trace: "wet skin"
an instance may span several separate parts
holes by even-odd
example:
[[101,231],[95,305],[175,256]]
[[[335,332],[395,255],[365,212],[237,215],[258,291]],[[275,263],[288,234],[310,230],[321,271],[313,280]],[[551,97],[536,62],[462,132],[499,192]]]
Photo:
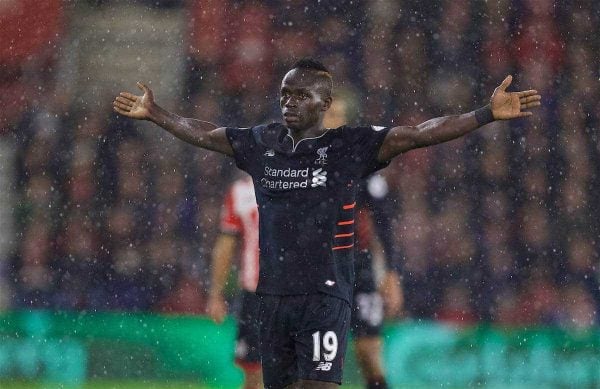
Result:
[[320,76],[313,71],[301,69],[293,69],[283,77],[280,94],[280,106],[284,121],[287,127],[291,130],[291,134],[295,140],[308,137],[312,137],[320,135],[324,131],[323,124],[324,115],[331,105],[332,98],[328,95],[326,86]]

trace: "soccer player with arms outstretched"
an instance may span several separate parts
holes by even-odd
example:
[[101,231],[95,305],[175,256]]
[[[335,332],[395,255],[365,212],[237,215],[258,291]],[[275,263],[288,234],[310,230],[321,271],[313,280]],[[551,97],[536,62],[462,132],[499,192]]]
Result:
[[123,91],[113,102],[114,111],[131,118],[150,120],[186,142],[233,157],[237,166],[252,175],[259,212],[260,266],[257,293],[260,299],[260,350],[265,388],[332,388],[341,383],[347,336],[350,323],[354,243],[353,232],[356,185],[362,179],[388,165],[392,158],[411,149],[433,145],[460,137],[492,121],[524,117],[532,114],[523,110],[540,105],[540,97],[535,90],[506,92],[512,78],[508,76],[494,92],[489,105],[469,113],[435,118],[416,126],[378,127],[373,126],[328,128],[323,127],[323,119],[332,102],[332,77],[328,70],[316,60],[301,60],[284,76],[281,86],[280,105],[284,122],[245,128],[220,127],[208,122],[179,116],[165,110],[156,104],[151,90],[143,84],[138,84],[144,93],[141,97]]

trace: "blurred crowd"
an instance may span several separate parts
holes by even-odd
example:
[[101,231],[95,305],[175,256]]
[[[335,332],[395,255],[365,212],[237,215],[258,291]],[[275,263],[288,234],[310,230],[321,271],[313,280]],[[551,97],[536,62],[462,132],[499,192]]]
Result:
[[[164,107],[183,106],[182,114],[225,125],[243,127],[279,119],[277,97],[281,78],[296,59],[309,55],[323,61],[333,73],[337,97],[352,106],[349,123],[384,125],[417,124],[436,116],[469,111],[483,105],[506,74],[514,74],[513,89],[537,89],[543,97],[541,108],[530,118],[509,123],[496,122],[462,139],[399,156],[385,171],[397,209],[394,216],[395,260],[402,263],[405,300],[404,317],[434,319],[462,326],[484,321],[506,326],[544,324],[584,329],[600,323],[599,256],[599,181],[600,69],[596,60],[599,48],[600,3],[594,1],[508,0],[488,1],[450,0],[423,2],[411,0],[279,1],[204,0],[193,2],[165,1],[166,7],[184,7],[187,19],[187,57],[185,93],[178,102],[159,101]],[[138,123],[117,118],[106,100],[106,110],[87,110],[61,98],[51,55],[37,62],[36,77],[21,77],[45,93],[31,93],[33,103],[9,124],[12,130],[3,136],[13,137],[18,145],[17,210],[17,245],[10,263],[14,307],[91,310],[148,310],[203,314],[212,245],[217,229],[221,198],[235,170],[230,159],[187,146],[174,156],[163,150],[137,129]],[[95,7],[110,6],[111,1],[101,1]]]

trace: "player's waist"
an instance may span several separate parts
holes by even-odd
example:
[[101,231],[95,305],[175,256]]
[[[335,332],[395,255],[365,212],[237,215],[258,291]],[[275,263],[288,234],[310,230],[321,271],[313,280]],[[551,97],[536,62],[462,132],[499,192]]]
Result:
[[272,289],[268,287],[261,288],[260,284],[255,293],[255,295],[259,296],[298,296],[317,295],[321,295],[323,294],[333,296],[341,299],[351,306],[352,296],[352,290],[347,291],[335,290],[309,290],[301,292],[302,291],[284,291],[277,289]]

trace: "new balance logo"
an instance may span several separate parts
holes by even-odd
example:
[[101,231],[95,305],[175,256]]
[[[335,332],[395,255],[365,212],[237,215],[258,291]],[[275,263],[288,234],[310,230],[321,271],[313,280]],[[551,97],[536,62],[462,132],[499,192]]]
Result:
[[321,168],[314,170],[312,173],[313,177],[312,180],[311,187],[324,186],[326,186],[327,176],[326,178],[327,173],[325,170],[324,172],[322,168]]
[[271,157],[275,156],[275,153],[273,149],[268,149],[264,154],[264,156]]
[[316,368],[314,369],[317,370],[326,371],[330,371],[332,366],[332,363],[330,362],[320,362]]

